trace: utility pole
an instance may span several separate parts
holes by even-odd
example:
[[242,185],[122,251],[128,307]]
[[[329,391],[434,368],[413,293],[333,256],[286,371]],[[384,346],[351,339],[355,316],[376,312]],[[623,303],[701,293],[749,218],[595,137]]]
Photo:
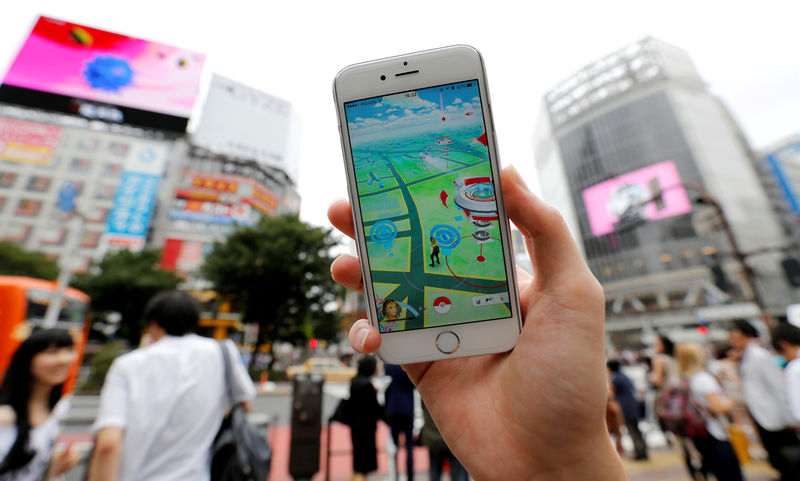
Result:
[[57,282],[57,286],[48,306],[43,322],[43,328],[51,328],[55,327],[59,318],[65,291],[71,279],[74,262],[83,234],[86,218],[75,209],[75,199],[77,191],[72,183],[68,181],[59,191],[58,207],[63,215],[72,215],[77,224],[74,229],[67,228],[67,239],[65,249],[61,261],[61,266]]
[[689,182],[685,182],[662,189],[660,193],[643,203],[648,204],[658,199],[660,199],[664,191],[679,187],[698,193],[699,197],[695,202],[708,205],[712,207],[719,218],[721,226],[725,233],[732,250],[733,256],[738,263],[750,290],[754,301],[758,308],[763,322],[771,329],[774,325],[773,320],[766,309],[766,305],[762,298],[755,282],[756,276],[755,271],[747,264],[746,260],[749,254],[742,251],[734,235],[733,231],[721,206],[713,196],[702,186],[698,184]]

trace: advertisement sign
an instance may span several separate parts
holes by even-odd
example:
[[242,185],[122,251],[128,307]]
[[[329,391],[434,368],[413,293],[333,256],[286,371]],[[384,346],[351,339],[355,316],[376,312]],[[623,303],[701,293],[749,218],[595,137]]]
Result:
[[[197,94],[205,56],[196,52],[46,17],[39,17],[31,33],[23,45],[0,86],[0,101],[77,113],[92,118],[184,131]],[[99,104],[81,103],[81,99]],[[142,115],[148,113],[161,114],[156,116]],[[110,106],[123,107],[116,110]]]
[[[196,172],[189,170],[184,170],[183,175],[186,180],[184,184],[185,188],[176,189],[176,198],[197,201],[215,202],[225,204],[242,204],[251,206],[264,214],[269,215],[278,211],[283,201],[280,197],[257,181],[247,177],[236,175],[226,175],[222,174],[212,175]],[[200,220],[195,214],[175,213],[175,219],[194,220]],[[244,208],[244,205],[240,205],[239,209]]]
[[158,186],[165,167],[168,151],[167,146],[153,142],[136,142],[129,151],[119,185],[116,192],[113,205],[108,215],[106,239],[107,243],[137,250],[143,247],[155,203]]
[[161,267],[168,270],[183,272],[195,270],[201,265],[209,245],[198,241],[168,238],[165,243],[160,264]]
[[691,209],[691,203],[684,189],[676,166],[671,160],[632,171],[592,186],[583,191],[583,197],[593,235],[600,236],[621,230],[632,228],[646,221],[653,221],[689,213]]
[[59,126],[10,118],[0,117],[0,160],[4,160],[14,162],[29,163],[41,165],[50,165],[55,151],[61,139],[62,130]]
[[212,79],[199,123],[193,138],[193,142],[214,152],[241,158],[254,160],[264,165],[282,170],[296,183],[299,167],[299,121],[290,103],[279,98],[218,75],[214,75]]
[[178,198],[174,201],[173,206],[169,213],[170,219],[193,221],[229,225],[234,223],[252,225],[250,217],[251,211],[250,206],[246,204],[232,205],[215,202],[192,200],[186,200]]

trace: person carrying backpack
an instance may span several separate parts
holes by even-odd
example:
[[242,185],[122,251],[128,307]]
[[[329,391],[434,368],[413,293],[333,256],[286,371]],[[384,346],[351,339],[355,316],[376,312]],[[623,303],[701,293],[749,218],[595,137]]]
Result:
[[678,435],[684,435],[690,438],[703,458],[703,466],[716,477],[718,481],[744,481],[738,459],[728,439],[726,427],[728,422],[726,417],[734,407],[734,402],[725,396],[721,387],[715,378],[705,369],[706,357],[703,348],[699,343],[689,342],[676,345],[676,356],[682,383],[665,394],[664,411],[668,415],[679,410],[683,413],[682,419],[663,417],[668,428],[678,430]]

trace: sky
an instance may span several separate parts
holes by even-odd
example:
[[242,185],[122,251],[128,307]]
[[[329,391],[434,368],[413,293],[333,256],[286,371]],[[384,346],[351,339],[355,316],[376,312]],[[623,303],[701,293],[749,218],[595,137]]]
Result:
[[397,138],[423,133],[434,135],[445,130],[470,127],[479,129],[478,136],[483,132],[483,119],[477,82],[461,82],[451,85],[423,89],[353,102],[345,105],[349,133],[352,145],[378,140]]
[[800,131],[800,57],[798,53],[797,20],[800,8],[796,1],[725,2],[717,1],[532,1],[526,2],[501,0],[445,2],[408,0],[401,2],[361,1],[257,1],[229,0],[213,2],[148,0],[134,2],[31,0],[24,2],[5,2],[0,33],[0,72],[5,72],[39,14],[207,53],[201,96],[213,71],[292,102],[302,124],[298,189],[302,197],[301,218],[315,225],[328,225],[325,213],[332,199],[347,196],[342,156],[331,86],[336,73],[349,64],[453,44],[470,44],[482,52],[486,68],[502,165],[514,164],[535,191],[543,180],[538,178],[534,169],[533,132],[543,93],[590,62],[649,35],[688,51],[711,91],[722,98],[738,120],[756,150]]

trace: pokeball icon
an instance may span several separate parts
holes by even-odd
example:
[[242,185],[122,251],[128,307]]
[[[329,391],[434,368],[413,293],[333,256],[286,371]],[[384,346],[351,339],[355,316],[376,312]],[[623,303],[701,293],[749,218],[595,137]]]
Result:
[[445,314],[449,312],[452,304],[449,298],[442,296],[435,298],[433,305],[434,310],[439,314]]

